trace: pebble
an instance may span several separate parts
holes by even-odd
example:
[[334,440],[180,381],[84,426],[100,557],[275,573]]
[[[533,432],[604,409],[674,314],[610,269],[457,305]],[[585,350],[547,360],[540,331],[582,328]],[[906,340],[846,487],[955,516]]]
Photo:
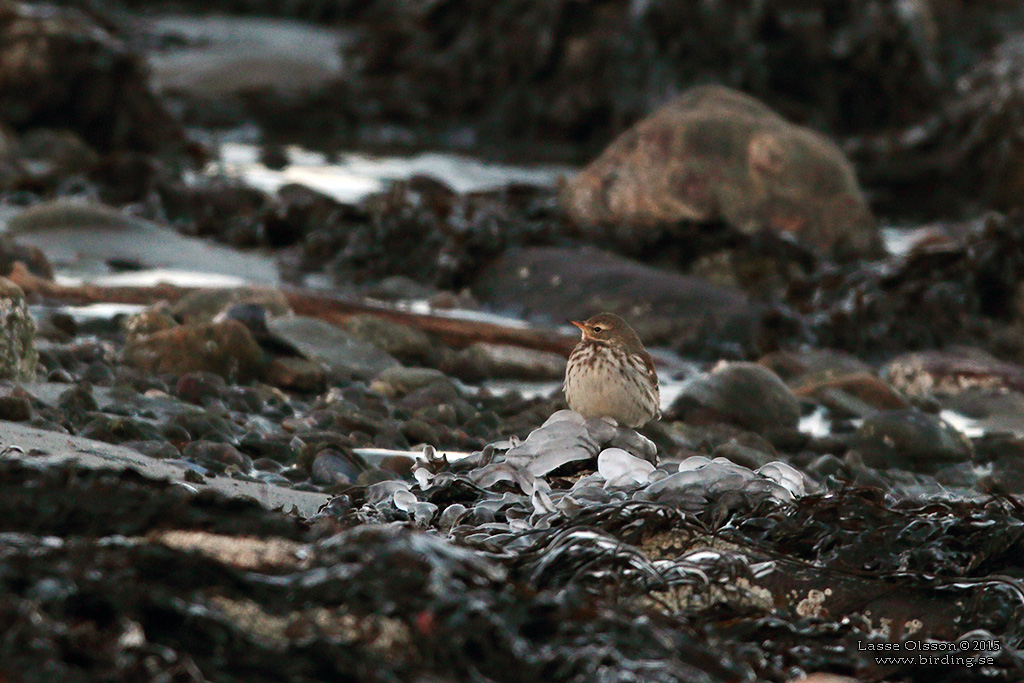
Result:
[[427,386],[435,382],[450,382],[446,374],[439,370],[430,368],[399,366],[394,366],[383,371],[374,379],[370,386],[371,390],[389,398],[393,398]]
[[251,471],[253,463],[252,459],[230,444],[200,440],[196,440],[187,445],[182,452],[182,457],[190,460],[219,472],[223,472],[227,468],[233,466],[244,472]]
[[226,390],[227,384],[222,376],[209,372],[200,371],[185,374],[179,377],[175,387],[174,394],[181,400],[197,405],[202,405],[210,398],[220,398]]
[[388,368],[399,365],[398,361],[387,353],[331,324],[315,318],[299,316],[270,318],[267,323],[270,331],[276,338],[289,344],[310,360],[321,362],[332,372],[348,373],[360,379],[371,379]]
[[914,410],[883,411],[865,420],[857,430],[850,441],[850,446],[858,451],[867,465],[879,468],[899,468],[911,470],[934,470],[937,466],[972,460],[974,453],[972,445],[961,433],[936,416]]
[[322,391],[326,387],[327,378],[323,366],[318,362],[299,357],[278,357],[271,360],[265,370],[265,380],[270,384],[285,390],[303,393],[314,393]]
[[726,422],[763,434],[781,428],[796,429],[800,418],[800,403],[796,396],[774,372],[758,364],[746,362],[722,363],[710,372],[698,375],[684,382],[679,395],[667,413],[674,418],[693,423]]
[[31,401],[27,397],[12,395],[0,396],[0,420],[5,420],[18,422],[30,420],[33,413]]
[[352,485],[364,470],[356,465],[340,451],[332,449],[324,449],[314,457],[311,468],[311,477],[313,482],[325,486]]

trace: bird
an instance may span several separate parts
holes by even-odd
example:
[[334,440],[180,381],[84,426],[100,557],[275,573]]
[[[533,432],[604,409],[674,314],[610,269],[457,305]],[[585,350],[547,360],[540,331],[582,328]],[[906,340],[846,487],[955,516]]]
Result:
[[652,358],[633,329],[619,316],[609,313],[601,313],[583,322],[569,321],[581,330],[581,340],[573,349],[568,359],[563,389],[570,409],[587,418],[610,418],[620,425],[637,429],[660,415],[660,397],[658,380]]

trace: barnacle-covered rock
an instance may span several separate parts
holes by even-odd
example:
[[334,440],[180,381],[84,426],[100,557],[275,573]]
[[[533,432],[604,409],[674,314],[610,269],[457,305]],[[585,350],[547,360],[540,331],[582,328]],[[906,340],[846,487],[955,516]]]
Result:
[[0,278],[0,378],[24,382],[35,380],[38,355],[35,344],[36,325],[29,313],[24,294],[20,287],[5,278]]

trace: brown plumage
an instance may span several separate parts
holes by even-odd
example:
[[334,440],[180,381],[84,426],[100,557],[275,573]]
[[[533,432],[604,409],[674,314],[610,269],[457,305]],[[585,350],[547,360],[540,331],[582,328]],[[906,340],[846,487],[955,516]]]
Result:
[[610,313],[602,313],[583,322],[571,321],[582,331],[582,339],[574,348],[568,360],[563,388],[570,408],[588,418],[611,418],[620,424],[634,428],[641,426],[659,415],[660,398],[658,380],[651,357],[634,331],[622,318]]

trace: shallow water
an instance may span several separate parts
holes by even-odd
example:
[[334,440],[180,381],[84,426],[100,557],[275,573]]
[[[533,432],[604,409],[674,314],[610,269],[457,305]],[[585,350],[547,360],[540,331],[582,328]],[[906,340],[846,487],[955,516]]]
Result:
[[349,38],[345,33],[300,22],[281,19],[216,16],[201,17],[166,15],[147,19],[146,30],[151,39],[162,46],[148,54],[155,88],[171,92],[180,91],[214,97],[256,88],[301,89],[319,86],[338,76],[343,66],[339,48]]
[[554,186],[560,178],[575,172],[571,167],[554,165],[516,166],[484,162],[470,157],[448,153],[426,152],[410,156],[374,156],[356,152],[342,153],[331,161],[323,154],[292,146],[286,148],[289,164],[281,170],[269,169],[259,161],[260,151],[256,145],[239,142],[225,142],[220,147],[220,157],[208,167],[207,172],[239,178],[249,185],[271,193],[290,183],[300,184],[323,193],[341,202],[354,203],[384,189],[389,182],[420,175],[434,178],[460,193],[493,190],[513,184],[521,184],[545,187]]
[[[206,240],[182,235],[169,226],[138,218],[99,203],[80,198],[63,199],[26,208],[7,207],[0,215],[0,230],[17,238],[20,244],[40,248],[67,285],[85,282],[147,285],[162,281],[181,281],[201,274],[221,278],[221,287],[248,283],[273,285],[280,281],[274,256],[253,250],[243,252]],[[192,281],[197,286],[217,286],[214,282]],[[116,274],[123,278],[121,282],[103,281]]]

